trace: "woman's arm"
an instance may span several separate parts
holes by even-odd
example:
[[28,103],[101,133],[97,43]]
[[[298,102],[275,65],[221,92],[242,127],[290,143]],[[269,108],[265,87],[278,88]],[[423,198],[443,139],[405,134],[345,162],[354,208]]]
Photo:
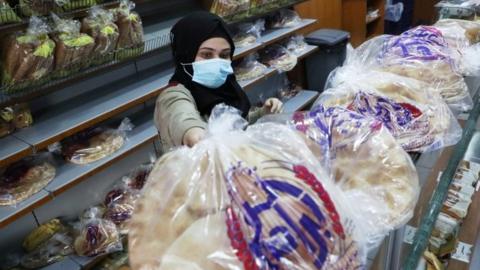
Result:
[[195,102],[190,92],[183,85],[178,85],[164,90],[159,96],[156,102],[155,115],[155,124],[160,133],[162,140],[166,143],[171,144],[170,147],[179,146],[183,144],[185,134],[190,130],[196,128],[206,130],[206,123],[200,115],[196,107]]

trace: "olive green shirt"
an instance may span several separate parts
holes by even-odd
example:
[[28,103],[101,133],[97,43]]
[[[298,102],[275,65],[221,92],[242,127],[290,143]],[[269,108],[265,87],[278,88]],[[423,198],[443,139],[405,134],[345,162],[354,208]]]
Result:
[[[206,129],[207,125],[206,120],[209,116],[201,116],[198,110],[194,99],[190,92],[185,86],[178,84],[179,85],[171,86],[161,92],[157,99],[154,117],[155,124],[159,132],[161,142],[164,153],[170,151],[174,148],[183,144],[183,137],[189,129],[197,127],[199,128]],[[254,123],[261,117],[266,114],[266,111],[262,108],[251,109],[248,115],[248,119],[249,123]]]

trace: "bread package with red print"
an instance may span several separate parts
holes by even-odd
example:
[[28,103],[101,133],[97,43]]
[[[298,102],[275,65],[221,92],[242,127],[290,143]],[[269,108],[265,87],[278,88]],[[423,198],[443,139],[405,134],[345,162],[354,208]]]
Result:
[[239,111],[220,104],[214,110],[209,122],[207,137],[192,148],[182,147],[163,156],[155,165],[145,187],[143,196],[139,200],[130,224],[129,237],[130,264],[133,269],[196,269],[200,270],[233,269],[359,269],[365,266],[365,231],[353,217],[351,205],[329,177],[328,170],[321,165],[298,134],[287,126],[271,123],[251,126],[245,132],[246,121],[241,118]]
[[419,186],[417,173],[411,159],[381,121],[341,107],[326,107],[318,105],[306,112],[297,112],[293,114],[275,115],[267,116],[259,120],[261,123],[266,122],[286,123],[289,127],[298,132],[320,162],[331,168],[331,175],[340,189],[344,192],[348,199],[360,207],[354,212],[359,216],[358,220],[364,223],[369,229],[369,244],[374,245],[392,230],[401,227],[412,217],[414,208],[418,198]]

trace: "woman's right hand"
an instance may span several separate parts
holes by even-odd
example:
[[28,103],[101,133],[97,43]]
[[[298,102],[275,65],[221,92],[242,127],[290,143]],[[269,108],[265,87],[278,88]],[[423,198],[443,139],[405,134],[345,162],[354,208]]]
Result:
[[188,147],[192,147],[200,141],[205,137],[205,130],[202,128],[195,127],[190,129],[185,133],[185,134],[183,138],[183,145],[187,145]]

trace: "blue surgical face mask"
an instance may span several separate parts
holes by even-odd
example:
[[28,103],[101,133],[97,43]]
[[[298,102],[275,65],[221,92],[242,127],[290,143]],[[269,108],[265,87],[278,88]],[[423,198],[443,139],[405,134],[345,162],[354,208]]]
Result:
[[[183,64],[185,72],[191,76],[193,81],[206,87],[214,89],[218,88],[224,84],[228,76],[233,73],[233,69],[231,65],[231,61],[223,59],[217,58],[213,58],[215,59],[203,60],[194,62],[190,64]],[[192,65],[193,71],[193,75],[189,74],[187,70],[185,69],[185,65]]]

